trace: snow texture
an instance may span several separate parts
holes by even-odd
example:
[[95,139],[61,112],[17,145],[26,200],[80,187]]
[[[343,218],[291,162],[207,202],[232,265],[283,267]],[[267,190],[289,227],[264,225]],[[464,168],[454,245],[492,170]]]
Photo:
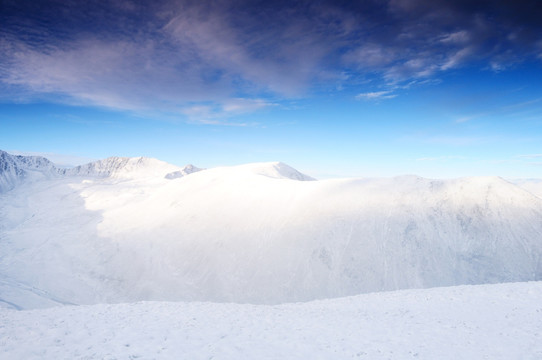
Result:
[[21,359],[239,359],[442,359],[489,359],[542,359],[542,282],[469,286],[375,293],[346,298],[270,306],[242,304],[149,302],[56,307],[42,310],[20,311],[0,309],[0,358],[8,360]]

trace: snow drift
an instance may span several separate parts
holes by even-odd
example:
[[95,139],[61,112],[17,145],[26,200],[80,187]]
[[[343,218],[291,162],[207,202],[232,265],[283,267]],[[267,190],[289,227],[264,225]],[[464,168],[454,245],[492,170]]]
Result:
[[194,171],[146,158],[111,158],[103,161],[49,175],[49,165],[40,168],[44,175],[35,181],[20,181],[13,189],[0,193],[0,296],[5,306],[20,308],[46,307],[59,303],[85,304],[147,300],[191,300],[272,304],[343,296],[376,291],[455,285],[542,280],[542,199],[502,178],[488,177],[436,180],[407,176],[385,179],[360,179],[309,181],[313,179],[282,163],[262,163]]

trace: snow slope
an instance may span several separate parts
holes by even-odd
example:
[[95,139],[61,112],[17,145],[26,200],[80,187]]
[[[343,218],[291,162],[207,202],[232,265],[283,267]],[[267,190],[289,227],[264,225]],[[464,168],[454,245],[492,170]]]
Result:
[[153,159],[139,158],[112,158],[68,171],[61,176],[23,183],[0,195],[0,301],[5,307],[24,309],[46,307],[56,304],[87,304],[160,300],[186,300],[273,304],[344,296],[377,291],[457,285],[542,280],[542,199],[500,178],[492,177],[434,180],[408,176],[385,179],[358,179],[311,181],[289,167],[280,163],[265,163],[208,169],[180,177],[167,175],[184,170]]
[[541,198],[542,198],[542,179],[519,179],[511,181],[515,184],[535,195]]
[[54,165],[54,164],[45,158],[37,156],[19,156],[11,155],[4,151],[0,150],[0,193],[8,191],[14,188],[19,184],[25,181],[35,181],[39,179],[49,178],[58,175],[59,171]]
[[277,359],[470,359],[542,359],[542,282],[508,284],[467,286],[366,294],[353,297],[276,306],[208,303],[190,303],[144,302],[128,304],[56,307],[43,310],[19,311],[0,309],[0,358],[8,360],[15,359]]

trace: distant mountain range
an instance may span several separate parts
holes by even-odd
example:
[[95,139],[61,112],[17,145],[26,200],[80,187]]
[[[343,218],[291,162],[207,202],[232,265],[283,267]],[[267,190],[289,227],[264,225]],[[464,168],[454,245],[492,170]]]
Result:
[[0,150],[0,304],[20,309],[46,307],[61,303],[85,304],[147,300],[187,300],[265,303],[269,304],[345,296],[376,291],[456,285],[542,280],[542,200],[533,189],[536,181],[512,183],[497,177],[476,177],[445,180],[433,180],[412,176],[376,179],[344,179],[316,181],[283,163],[261,163],[201,170],[192,165],[178,167],[155,159],[114,157],[70,169],[60,169],[43,157],[15,156]]

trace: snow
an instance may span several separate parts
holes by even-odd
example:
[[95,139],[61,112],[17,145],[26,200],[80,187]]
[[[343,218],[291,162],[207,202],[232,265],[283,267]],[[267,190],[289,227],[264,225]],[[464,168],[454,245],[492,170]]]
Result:
[[36,156],[29,156],[11,155],[1,150],[0,151],[0,193],[8,191],[14,188],[19,184],[25,181],[37,181],[35,180],[51,177],[57,175],[58,171],[50,161],[42,157]]
[[288,359],[530,359],[542,359],[542,282],[470,286],[364,294],[352,297],[272,306],[223,303],[179,302],[147,302],[56,307],[43,310],[20,311],[0,309],[0,359]]
[[190,164],[184,167],[180,170],[177,170],[166,174],[165,177],[167,179],[174,179],[178,178],[203,170],[203,169],[198,168]]
[[204,301],[273,304],[339,297],[378,291],[458,285],[542,280],[542,199],[509,182],[496,177],[482,177],[447,180],[433,180],[410,176],[382,179],[356,179],[305,181],[283,163],[264,163],[209,169],[170,179],[166,175],[182,169],[154,159],[140,158],[111,158],[38,181],[25,182],[0,195],[0,299],[8,306],[26,309],[50,306],[57,303],[88,304],[150,300],[175,301]]
[[266,163],[258,163],[248,164],[240,166],[235,167],[236,171],[248,171],[254,174],[266,176],[271,178],[280,179],[286,179],[302,181],[315,181],[315,179],[296,170],[288,165],[281,162],[270,162]]
[[408,176],[378,179],[341,179],[317,181],[282,163],[259,163],[202,170],[192,165],[179,167],[151,158],[111,158],[70,169],[59,169],[45,158],[13,156],[0,151],[0,359],[77,359],[152,358],[221,359],[258,358],[477,359],[542,358],[542,200],[536,180],[509,182],[495,176],[439,180]]
[[511,181],[520,187],[541,198],[542,198],[542,179],[518,179]]
[[190,165],[182,169],[178,167],[156,159],[141,157],[136,158],[120,157],[112,157],[76,167],[74,168],[65,170],[65,174],[73,176],[94,176],[121,179],[131,179],[145,177],[153,177],[160,176],[164,177],[171,173],[186,174],[197,171],[198,169]]

